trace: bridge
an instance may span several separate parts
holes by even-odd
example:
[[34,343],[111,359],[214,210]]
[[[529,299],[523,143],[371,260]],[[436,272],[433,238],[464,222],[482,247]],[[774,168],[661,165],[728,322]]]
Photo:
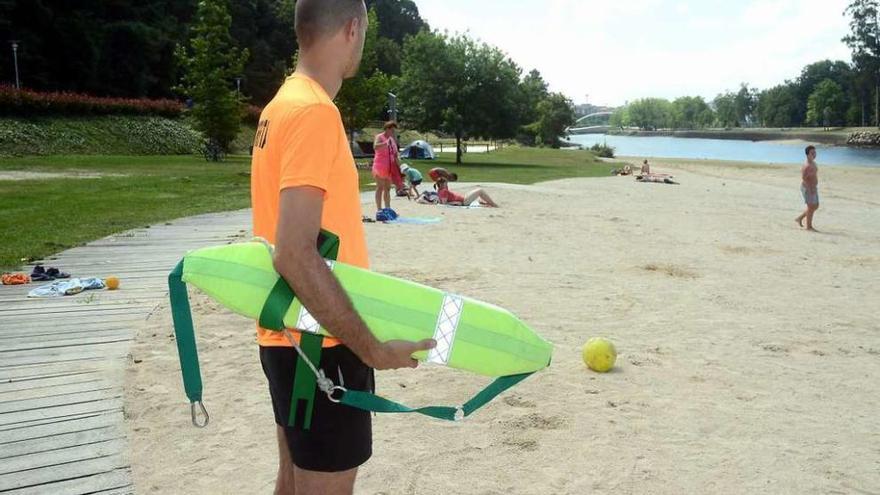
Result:
[[[604,111],[606,112],[596,112],[581,117],[577,119],[574,125],[566,129],[566,133],[573,134],[605,133],[611,128],[609,124],[610,118],[613,112]],[[587,125],[588,122],[594,125]]]

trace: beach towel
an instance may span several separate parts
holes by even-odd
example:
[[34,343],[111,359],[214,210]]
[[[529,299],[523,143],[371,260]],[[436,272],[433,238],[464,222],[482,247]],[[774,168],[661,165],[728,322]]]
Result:
[[45,298],[58,297],[77,294],[86,290],[93,290],[106,288],[103,280],[98,278],[74,278],[69,280],[55,282],[35,288],[28,293],[28,298]]
[[383,223],[388,224],[420,225],[428,225],[440,223],[442,220],[442,218],[409,218],[399,217],[395,219],[383,222]]

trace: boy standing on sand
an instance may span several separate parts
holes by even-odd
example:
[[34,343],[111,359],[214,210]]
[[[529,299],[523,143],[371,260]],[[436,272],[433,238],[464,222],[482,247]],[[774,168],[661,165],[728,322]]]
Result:
[[806,230],[813,232],[817,232],[813,227],[813,217],[815,212],[819,207],[818,184],[818,178],[817,176],[818,168],[815,160],[817,156],[816,148],[810,144],[805,150],[807,157],[806,162],[802,169],[802,181],[801,190],[807,209],[796,220],[801,227],[804,227],[803,221],[806,217]]

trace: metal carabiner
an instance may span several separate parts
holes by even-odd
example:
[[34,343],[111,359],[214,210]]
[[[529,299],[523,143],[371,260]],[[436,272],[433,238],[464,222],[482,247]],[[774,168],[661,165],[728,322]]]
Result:
[[341,386],[333,386],[327,393],[328,400],[334,403],[341,403],[342,395],[337,399],[333,397],[334,392],[339,391],[344,395],[347,389]]
[[[196,401],[191,403],[191,416],[193,425],[199,428],[203,428],[207,426],[210,418],[204,405],[201,401]],[[204,422],[200,424],[198,420],[198,413],[196,409],[197,404],[200,409],[201,413],[204,417]]]

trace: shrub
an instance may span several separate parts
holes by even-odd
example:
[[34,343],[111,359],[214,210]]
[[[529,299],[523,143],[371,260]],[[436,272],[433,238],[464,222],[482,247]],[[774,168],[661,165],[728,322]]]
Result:
[[19,90],[7,85],[0,85],[0,115],[31,116],[49,115],[72,116],[105,115],[144,115],[168,117],[179,117],[184,110],[184,106],[175,100],[158,99],[107,98],[67,92],[39,92],[25,89]]
[[599,157],[608,158],[614,158],[614,154],[615,150],[613,146],[608,146],[607,143],[600,144],[596,143],[589,149],[593,152]]

